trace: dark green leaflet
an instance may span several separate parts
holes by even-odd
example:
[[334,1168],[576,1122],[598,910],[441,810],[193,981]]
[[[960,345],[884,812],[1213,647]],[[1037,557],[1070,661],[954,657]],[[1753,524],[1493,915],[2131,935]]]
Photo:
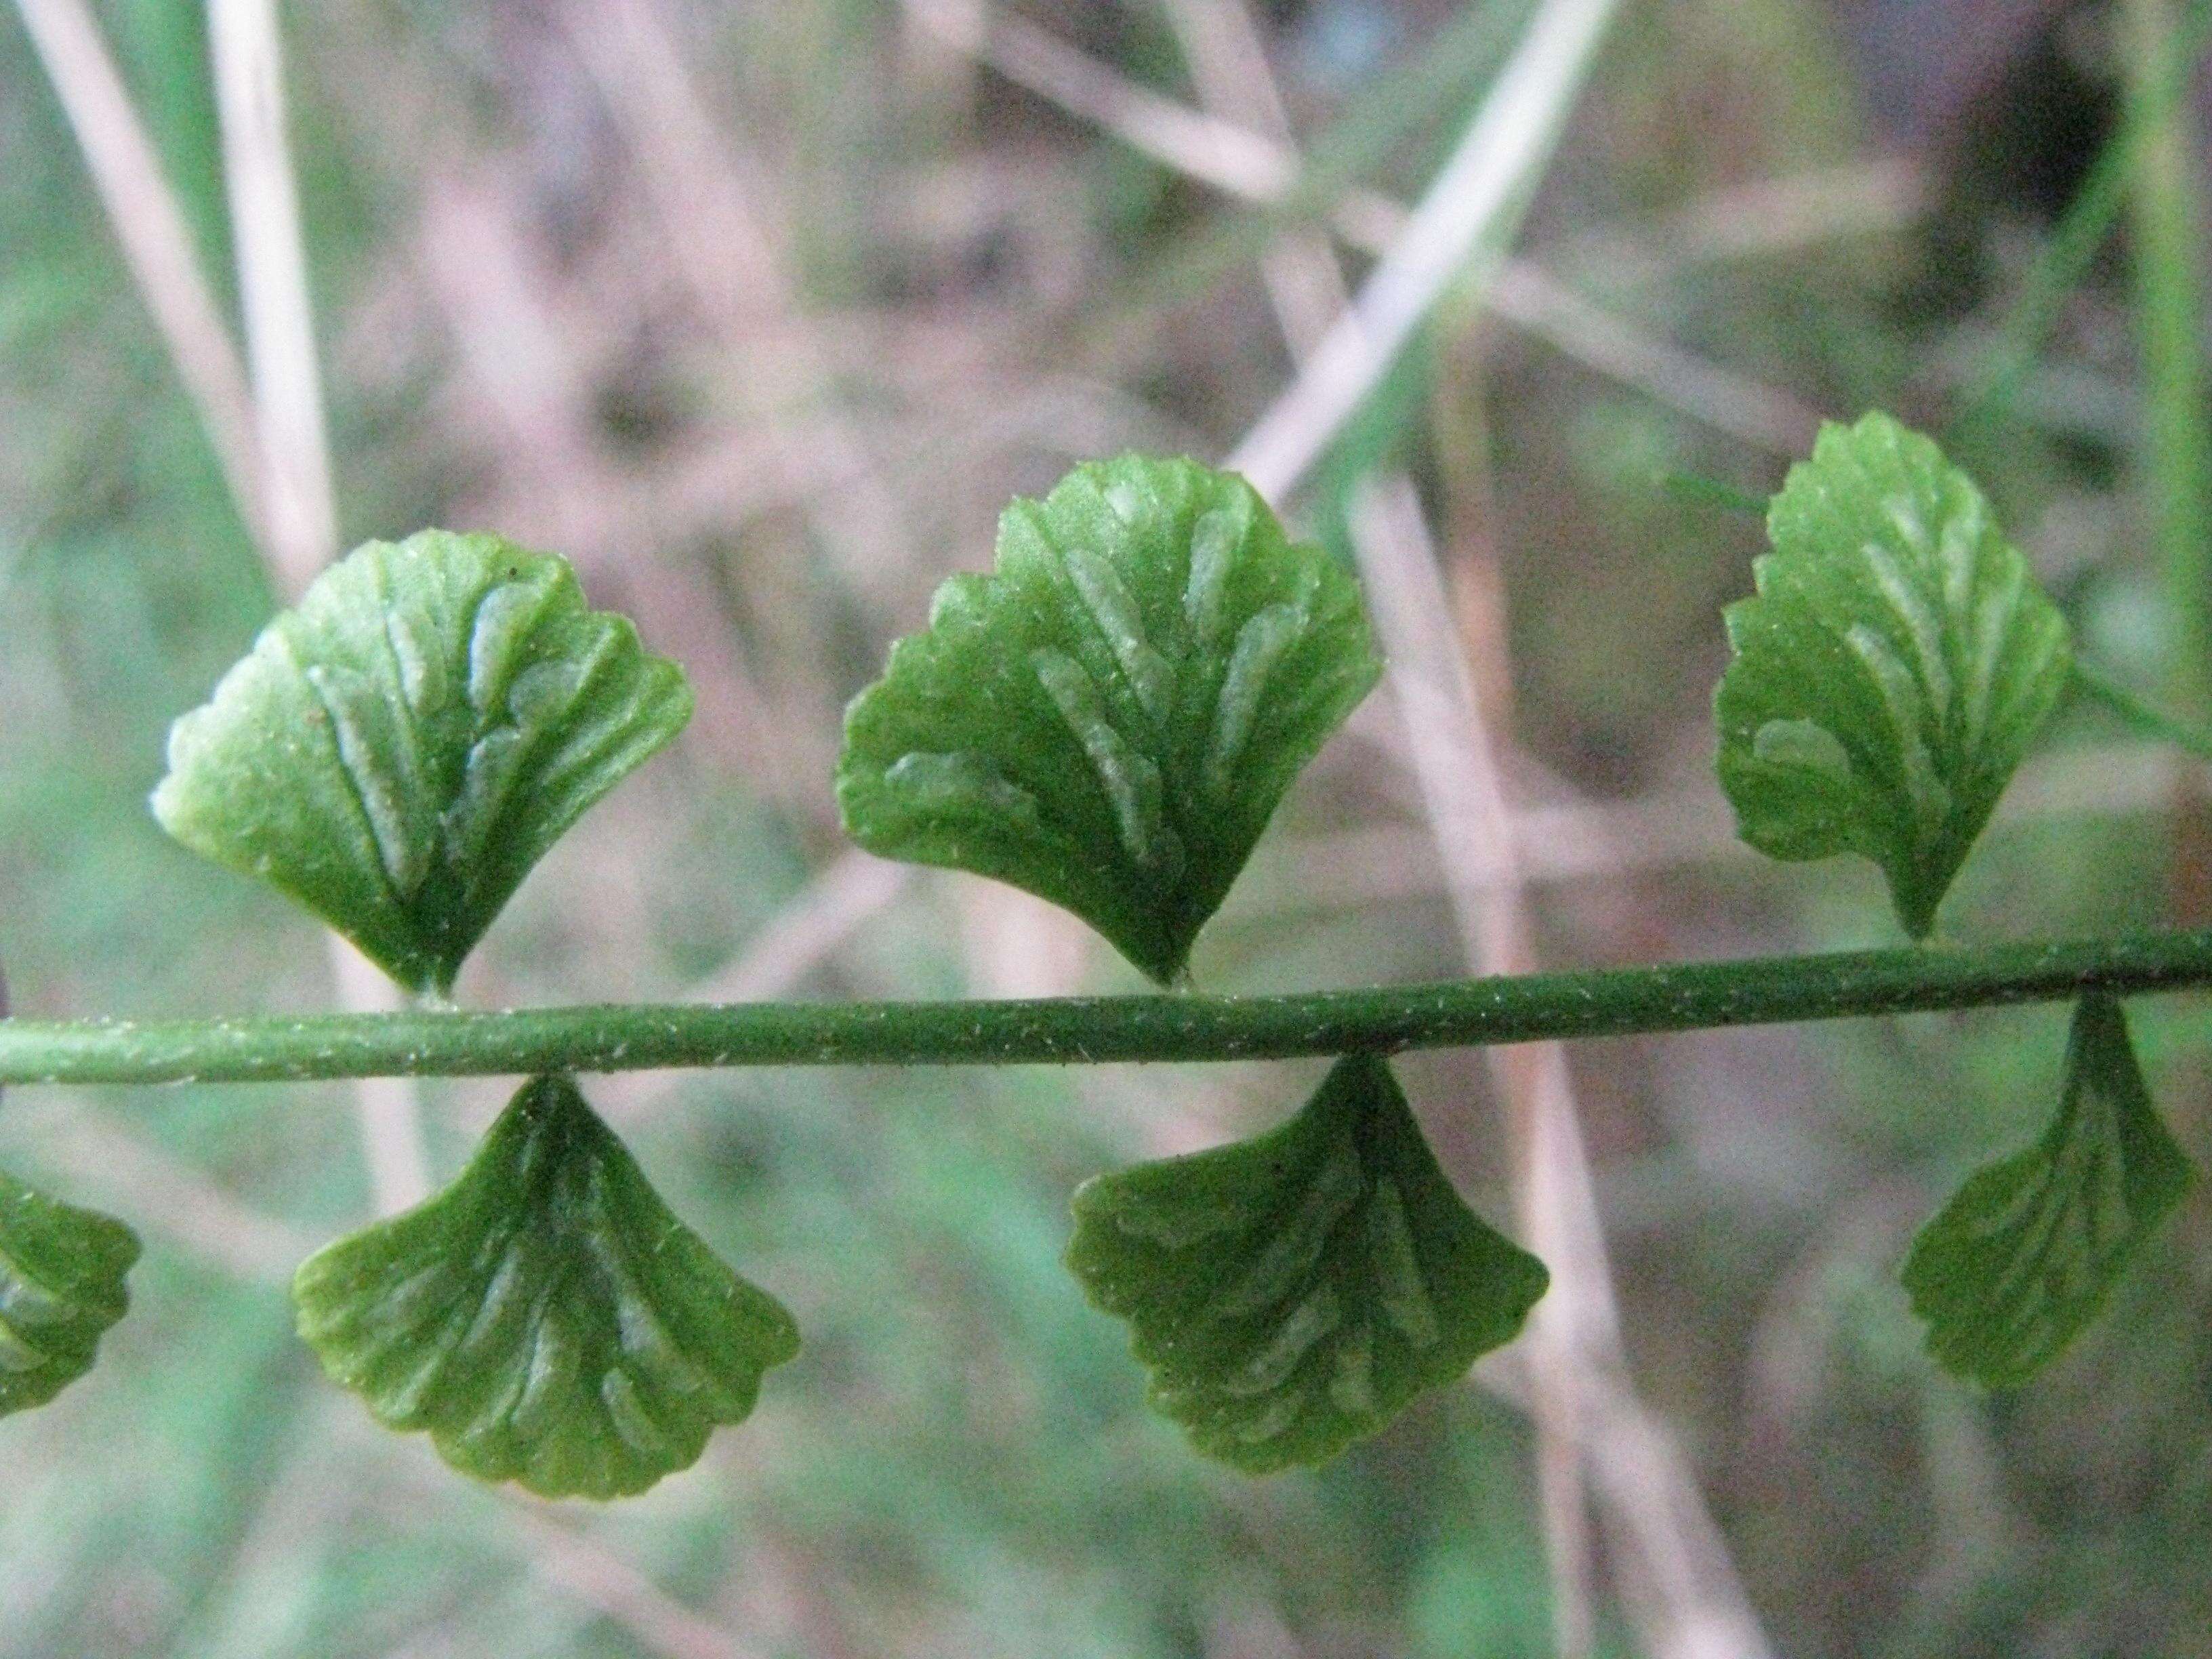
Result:
[[129,1228],[110,1218],[51,1199],[0,1170],[0,1416],[42,1404],[91,1369],[100,1338],[128,1310],[126,1275],[141,1254],[139,1242]]
[[378,1419],[398,1430],[427,1430],[447,1462],[483,1480],[513,1480],[544,1496],[608,1497],[640,1491],[697,1460],[714,1426],[741,1421],[752,1410],[764,1371],[797,1353],[797,1328],[780,1304],[734,1273],[670,1212],[627,1152],[565,1077],[537,1079],[516,1095],[459,1178],[422,1206],[336,1242],[305,1262],[295,1279],[301,1331],[332,1377],[362,1395]]
[[679,669],[642,651],[627,618],[589,611],[566,562],[487,536],[425,531],[399,544],[370,543],[323,574],[294,610],[276,617],[204,707],[177,721],[169,742],[170,770],[154,795],[155,816],[179,841],[222,864],[266,879],[325,919],[409,989],[447,990],[465,957],[532,866],[582,812],[683,728],[693,705]]
[[1386,1425],[1419,1392],[1460,1378],[1480,1355],[1513,1339],[1548,1282],[1544,1266],[1473,1215],[1443,1175],[1385,1062],[1358,1055],[1340,1060],[1304,1108],[1277,1129],[1242,1143],[1097,1177],[1078,1191],[1068,1262],[1097,1306],[1130,1322],[1133,1350],[1151,1372],[1150,1399],[1207,1454],[1254,1474],[1322,1462]]
[[2073,1017],[2062,1097],[2056,1115],[2036,1146],[1979,1170],[1917,1237],[1903,1273],[1915,1310],[1929,1323],[1929,1349],[1948,1369],[1995,1387],[2024,1382],[2057,1355],[2094,1319],[2130,1261],[2180,1200],[2195,1171],[2154,1112],[2117,1000],[2094,994],[2081,1000]]
[[1794,468],[1768,513],[1772,552],[1756,561],[1757,595],[1728,607],[1725,622],[1735,656],[1717,690],[1720,774],[1745,841],[1778,859],[1807,860],[1856,852],[1883,867],[1900,921],[1915,938],[1929,933],[1936,908],[2037,731],[2065,689],[2071,664],[2067,628],[2018,550],[2002,537],[1978,489],[1928,440],[1875,413],[1850,427],[1824,427],[1811,459]]
[[1194,936],[1221,902],[1284,793],[1380,672],[1356,583],[1321,548],[1291,544],[1264,503],[1243,480],[1188,462],[1130,456],[1076,469],[1042,501],[1017,501],[1001,518],[994,574],[954,577],[936,595],[928,632],[899,642],[883,678],[854,701],[847,718],[837,793],[848,832],[881,855],[994,876],[1063,905],[1090,922],[1155,980],[1180,979]]

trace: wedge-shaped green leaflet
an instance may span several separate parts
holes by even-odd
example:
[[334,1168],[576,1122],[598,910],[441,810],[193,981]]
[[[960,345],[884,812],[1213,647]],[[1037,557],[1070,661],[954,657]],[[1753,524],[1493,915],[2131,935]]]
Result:
[[92,1368],[100,1338],[128,1310],[126,1275],[141,1254],[137,1238],[122,1222],[47,1197],[0,1170],[0,1416],[43,1404]]
[[606,1498],[641,1491],[697,1460],[714,1426],[739,1422],[752,1411],[764,1371],[796,1354],[797,1328],[780,1304],[735,1274],[668,1210],[624,1148],[565,1077],[544,1077],[526,1085],[496,1122],[468,1167],[450,1187],[415,1209],[333,1243],[301,1265],[293,1286],[301,1332],[335,1380],[362,1395],[377,1419],[400,1431],[427,1430],[448,1463],[482,1480],[513,1480],[541,1496]]
[[1946,1369],[1996,1388],[2022,1383],[2061,1352],[2098,1313],[2130,1260],[2179,1201],[2193,1179],[2193,1169],[2155,1113],[2135,1056],[2121,1007],[2110,997],[2096,994],[2081,1000],[2073,1018],[2061,1103],[2038,1145],[1978,1170],[1917,1238],[1902,1274],[1916,1312],[1929,1323],[1929,1349]]
[[2071,663],[2066,626],[2018,551],[2000,532],[1979,490],[1927,440],[1878,413],[1850,427],[1825,426],[1809,461],[1794,467],[1768,513],[1772,552],[1755,562],[1756,596],[1729,607],[1725,623],[1736,657],[1717,687],[1718,773],[1746,842],[1776,858],[1802,860],[1856,852],[1881,866],[1900,920],[1916,939],[1929,933],[1938,905],[2035,732],[2064,690]]
[[1304,764],[1372,685],[1380,670],[1355,580],[1320,548],[1291,544],[1273,514],[1245,481],[1189,462],[1129,456],[1076,469],[1042,501],[1017,500],[1000,519],[994,574],[955,576],[938,591],[928,632],[898,643],[884,678],[856,698],[848,713],[837,792],[847,831],[871,852],[995,877],[1068,908],[1098,929],[1140,969],[1164,983],[1182,977],[1194,937],[1224,898],[1279,800]]
[[1130,1322],[1133,1353],[1151,1371],[1149,1399],[1206,1453],[1252,1474],[1323,1462],[1388,1424],[1417,1394],[1461,1377],[1478,1356],[1513,1339],[1548,1283],[1545,1267],[1468,1211],[1440,1170],[1386,1063],[1370,1056],[1342,1059],[1303,1109],[1279,1128],[1243,1143],[1099,1176],[1078,1189],[1068,1262],[1095,1305]]
[[425,531],[399,544],[369,543],[323,574],[294,610],[276,617],[204,707],[176,722],[153,810],[172,836],[222,864],[265,878],[314,911],[410,989],[447,989],[464,959],[532,866],[582,812],[683,728],[693,704],[679,669],[642,651],[627,619],[589,610],[565,561],[523,550],[494,536]]

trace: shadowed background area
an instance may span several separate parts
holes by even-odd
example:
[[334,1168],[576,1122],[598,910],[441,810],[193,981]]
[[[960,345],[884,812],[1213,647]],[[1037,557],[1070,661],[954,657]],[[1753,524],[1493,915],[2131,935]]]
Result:
[[[461,1002],[1053,994],[1139,984],[1081,925],[1013,890],[851,851],[830,790],[842,711],[948,574],[987,564],[997,511],[1084,459],[1131,449],[1242,460],[1297,527],[1360,568],[1392,672],[1292,793],[1193,963],[1205,990],[1268,990],[1895,940],[1871,866],[1769,866],[1736,843],[1711,769],[1721,605],[1747,592],[1760,526],[1681,480],[1765,495],[1824,418],[1888,407],[1974,469],[2094,658],[2145,691],[2199,698],[2181,643],[2212,634],[2174,575],[2205,567],[2196,100],[2126,158],[2118,228],[2084,239],[2094,163],[2189,9],[2164,0],[392,0],[275,11],[265,0],[9,0],[0,17],[0,944],[17,1013],[162,1015],[374,1006],[374,981],[300,913],[165,841],[146,811],[167,729],[335,550],[435,524],[553,550],[692,678],[699,714],[682,740],[592,811],[526,884],[456,988]],[[2030,1138],[2057,1091],[2065,1015],[2053,1009],[1409,1060],[1405,1086],[1468,1200],[1551,1262],[1556,1288],[1531,1336],[1327,1469],[1255,1481],[1201,1462],[1145,1407],[1122,1328],[1088,1309],[1059,1262],[1077,1181],[1274,1122],[1318,1081],[1317,1066],[635,1075],[586,1086],[678,1213],[797,1316],[808,1345],[692,1472],[605,1510],[475,1487],[320,1379],[284,1294],[301,1256],[452,1173],[507,1095],[497,1083],[10,1092],[0,1111],[0,1164],[137,1224],[149,1248],[100,1369],[46,1408],[0,1423],[0,1655],[1404,1656],[2201,1656],[2212,1618],[2212,1217],[2185,1206],[2080,1346],[2029,1390],[1984,1397],[1934,1370],[1894,1273],[1911,1231],[1972,1164]],[[2212,915],[2202,779],[2074,708],[2024,770],[1944,915],[1960,939],[2094,932]],[[1406,349],[1364,367],[1331,345],[1346,298],[1452,213],[1461,141],[1485,120],[1528,153],[1419,292]],[[2212,1125],[2203,1009],[2175,1000],[2134,1013],[2163,1112],[2201,1161]]]

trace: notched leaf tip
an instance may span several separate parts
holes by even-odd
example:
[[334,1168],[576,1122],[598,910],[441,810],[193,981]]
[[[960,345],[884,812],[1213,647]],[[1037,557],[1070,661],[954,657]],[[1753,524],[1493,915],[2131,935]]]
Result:
[[275,617],[205,704],[172,726],[168,771],[152,796],[155,816],[179,841],[228,867],[265,879],[345,935],[407,989],[447,991],[470,951],[531,868],[580,815],[684,726],[693,705],[680,669],[643,651],[628,619],[589,609],[566,562],[491,537],[426,530],[400,544],[368,543],[322,574],[295,608]]
[[1077,1192],[1067,1262],[1096,1306],[1130,1323],[1132,1351],[1150,1372],[1148,1398],[1206,1454],[1254,1474],[1323,1462],[1384,1426],[1419,1393],[1461,1377],[1478,1356],[1513,1339],[1549,1282],[1544,1266],[1473,1215],[1442,1173],[1384,1060],[1357,1056],[1340,1060],[1305,1107],[1278,1129],[1241,1143],[1096,1177]]
[[1978,488],[1929,441],[1878,412],[1850,427],[1824,426],[1810,459],[1793,468],[1767,515],[1771,551],[1754,562],[1755,592],[1723,613],[1734,658],[1716,691],[1719,777],[1745,841],[1778,860],[1810,860],[1856,852],[1883,868],[1901,924],[1916,939],[1931,932],[1937,907],[2069,676],[2067,626],[2018,550],[2003,538]]
[[398,1431],[427,1431],[445,1461],[478,1479],[514,1481],[543,1496],[606,1498],[639,1492],[697,1460],[714,1426],[742,1421],[753,1409],[764,1373],[799,1352],[797,1326],[779,1302],[733,1273],[669,1211],[626,1150],[564,1076],[528,1083],[497,1121],[466,1169],[448,1188],[414,1210],[335,1242],[302,1264],[293,1286],[301,1331],[333,1379],[362,1395],[377,1419]]
[[939,590],[928,631],[895,646],[884,676],[848,706],[836,792],[847,831],[870,852],[994,877],[1059,903],[1086,920],[1154,980],[1171,984],[1184,972],[1193,939],[1218,905],[1294,777],[1380,673],[1356,581],[1320,548],[1293,543],[1246,481],[1190,462],[1129,456],[1079,467],[1042,501],[1016,501],[1001,518],[993,573],[955,576]]
[[1929,1352],[1949,1371],[1993,1388],[2022,1384],[2059,1356],[2100,1314],[2124,1273],[2195,1181],[2194,1168],[2156,1115],[2118,1000],[2100,992],[2081,998],[2072,1018],[2061,1099],[2056,1115],[2036,1145],[1974,1172],[1915,1241],[1901,1274],[1916,1314],[1927,1322]]

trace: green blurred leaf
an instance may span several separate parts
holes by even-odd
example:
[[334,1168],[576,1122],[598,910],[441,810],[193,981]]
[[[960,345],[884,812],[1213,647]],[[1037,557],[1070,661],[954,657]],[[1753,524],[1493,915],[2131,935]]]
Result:
[[1379,674],[1356,583],[1318,547],[1291,544],[1266,504],[1243,479],[1184,461],[1129,457],[1077,468],[1042,501],[1016,501],[1000,519],[994,574],[955,576],[936,595],[929,632],[899,642],[884,676],[849,708],[837,793],[848,831],[879,854],[994,876],[1065,906],[1086,920],[1156,980],[1180,978],[1194,935],[1218,905],[1290,783]]
[[0,1170],[0,1416],[43,1404],[92,1368],[100,1337],[128,1309],[126,1274],[140,1255],[140,1243],[131,1231],[118,1220],[52,1200]]
[[1443,1175],[1386,1063],[1370,1056],[1341,1059],[1304,1109],[1280,1127],[1249,1141],[1096,1177],[1077,1191],[1068,1263],[1097,1306],[1131,1322],[1133,1351],[1151,1372],[1150,1400],[1206,1453],[1252,1474],[1324,1461],[1385,1425],[1417,1394],[1461,1377],[1478,1356],[1514,1338],[1548,1282],[1544,1266],[1473,1215]]
[[1824,426],[1810,460],[1794,468],[1768,511],[1772,552],[1755,562],[1757,595],[1729,607],[1725,619],[1735,657],[1717,690],[1720,776],[1745,841],[1778,859],[1806,860],[1856,852],[1883,867],[1900,921],[1915,938],[1929,933],[1936,908],[2038,728],[2063,691],[2071,663],[2066,626],[2017,550],[2002,538],[1978,488],[1929,441],[1878,412],[1850,427]]
[[232,868],[264,878],[318,914],[409,988],[447,990],[465,957],[532,866],[583,811],[683,728],[692,704],[679,669],[642,651],[627,619],[589,611],[565,561],[522,550],[496,537],[425,531],[400,544],[369,543],[323,574],[295,609],[275,618],[205,705],[176,722],[153,810],[165,828],[185,845]]
[[1917,1237],[1902,1273],[1916,1313],[1929,1322],[1929,1349],[1947,1369],[1993,1387],[2022,1383],[2056,1357],[2095,1317],[2130,1260],[2185,1194],[2195,1171],[2154,1112],[2117,1000],[2094,994],[2081,1000],[2073,1017],[2063,1093],[2057,1115],[2036,1146],[1978,1170]]
[[542,1496],[609,1497],[641,1491],[697,1460],[714,1425],[739,1422],[752,1411],[763,1372],[797,1353],[797,1328],[779,1303],[736,1275],[669,1211],[629,1155],[565,1077],[536,1079],[519,1091],[458,1180],[418,1208],[332,1243],[301,1266],[293,1286],[301,1332],[334,1379],[362,1395],[379,1421],[400,1431],[428,1430],[447,1462],[483,1480],[513,1480]]

